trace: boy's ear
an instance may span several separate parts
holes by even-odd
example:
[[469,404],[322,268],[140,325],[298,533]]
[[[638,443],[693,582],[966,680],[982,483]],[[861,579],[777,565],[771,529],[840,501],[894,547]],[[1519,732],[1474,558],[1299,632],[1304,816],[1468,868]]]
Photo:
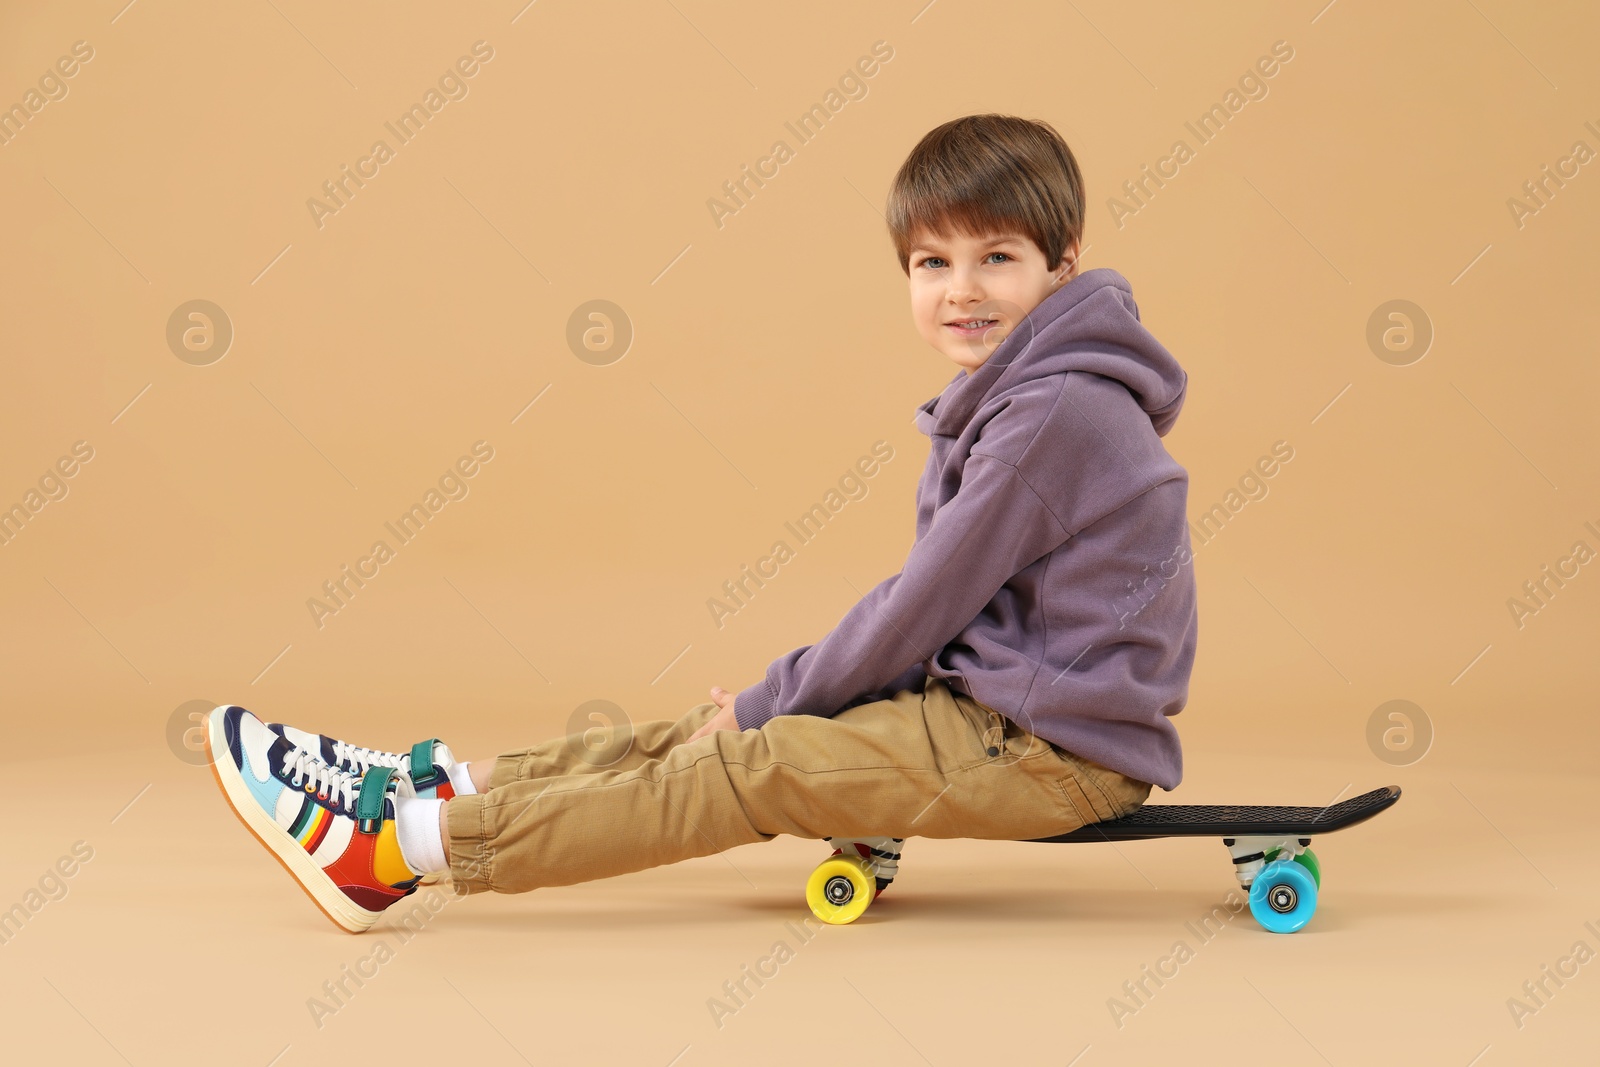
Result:
[[1055,274],[1058,284],[1064,283],[1076,275],[1077,261],[1079,254],[1078,244],[1075,242],[1067,246],[1063,254],[1061,264]]

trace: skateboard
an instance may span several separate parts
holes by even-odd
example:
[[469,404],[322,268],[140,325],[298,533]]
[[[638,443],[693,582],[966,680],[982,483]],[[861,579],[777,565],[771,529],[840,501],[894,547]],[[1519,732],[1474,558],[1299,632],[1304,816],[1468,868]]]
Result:
[[[1351,827],[1394,805],[1402,791],[1392,784],[1326,807],[1203,805],[1145,805],[1124,818],[1089,824],[1068,833],[1028,841],[1040,843],[1116,842],[1176,837],[1220,837],[1232,858],[1239,885],[1248,892],[1251,913],[1262,927],[1274,933],[1292,933],[1304,927],[1315,912],[1321,883],[1320,863],[1309,847],[1312,836]],[[903,847],[903,838],[828,839],[835,851],[814,870],[807,883],[806,898],[814,916],[835,926],[850,923],[863,914],[894,878]]]

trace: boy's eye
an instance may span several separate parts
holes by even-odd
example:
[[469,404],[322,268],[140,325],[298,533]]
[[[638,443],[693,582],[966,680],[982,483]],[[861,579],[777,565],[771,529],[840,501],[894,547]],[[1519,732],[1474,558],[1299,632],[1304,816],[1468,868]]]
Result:
[[[918,261],[917,266],[927,266],[931,269],[939,269],[943,266],[945,261],[941,257],[933,256],[927,256]],[[1009,254],[1001,252],[995,252],[990,254],[990,258],[997,256],[1002,257],[1003,260],[1011,260]]]

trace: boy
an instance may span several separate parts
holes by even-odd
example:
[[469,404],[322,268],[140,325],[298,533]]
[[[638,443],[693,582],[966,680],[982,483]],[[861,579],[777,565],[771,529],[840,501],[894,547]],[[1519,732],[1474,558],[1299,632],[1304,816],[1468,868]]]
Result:
[[1181,779],[1181,749],[1170,717],[1184,708],[1197,639],[1196,597],[1185,512],[1188,474],[1161,445],[1185,398],[1186,372],[1141,324],[1128,282],[1113,269],[1078,271],[1085,203],[1077,161],[1055,130],[1044,123],[987,113],[953,120],[927,134],[902,165],[889,196],[888,219],[920,335],[961,369],[916,415],[932,451],[917,491],[916,539],[903,570],[874,587],[821,642],[789,651],[737,695],[719,688],[679,720],[639,723],[623,758],[599,767],[576,734],[482,761],[460,762],[435,739],[402,753],[374,750],[261,720],[235,705],[216,708],[207,725],[213,769],[234,810],[336,924],[360,933],[428,876],[449,873],[459,892],[516,892],[622,874],[791,833],[870,855],[882,890],[907,836],[1029,840],[1124,816]]

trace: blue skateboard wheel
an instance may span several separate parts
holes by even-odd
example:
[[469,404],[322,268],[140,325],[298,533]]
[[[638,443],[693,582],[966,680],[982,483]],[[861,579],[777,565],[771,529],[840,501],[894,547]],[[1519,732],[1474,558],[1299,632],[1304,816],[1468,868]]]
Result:
[[1265,865],[1252,884],[1250,892],[1250,906],[1252,913],[1262,927],[1273,933],[1293,933],[1303,928],[1316,910],[1318,889],[1315,879],[1305,867],[1291,860],[1278,860]]

